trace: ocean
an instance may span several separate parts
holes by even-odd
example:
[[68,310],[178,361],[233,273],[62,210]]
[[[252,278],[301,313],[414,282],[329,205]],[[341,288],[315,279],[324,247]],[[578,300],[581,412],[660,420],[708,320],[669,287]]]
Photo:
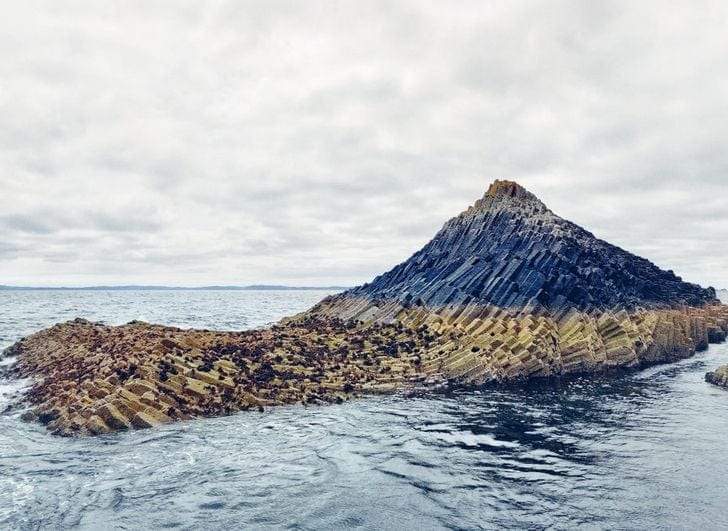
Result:
[[[18,409],[0,414],[0,529],[152,529],[163,528],[196,529],[503,529],[603,529],[728,529],[728,392],[703,382],[705,372],[728,362],[728,345],[722,344],[681,362],[621,374],[427,394],[408,398],[401,395],[370,397],[330,406],[289,406],[94,438],[70,439],[51,436],[38,424],[21,422]],[[53,323],[79,317],[118,325],[135,319],[183,327],[234,330],[263,326],[306,309],[326,295],[325,291],[0,291],[0,348]],[[27,382],[0,378],[0,412]]]

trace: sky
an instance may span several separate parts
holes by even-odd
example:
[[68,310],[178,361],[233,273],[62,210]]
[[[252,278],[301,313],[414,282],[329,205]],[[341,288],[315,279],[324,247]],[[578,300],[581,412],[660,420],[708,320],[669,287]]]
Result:
[[364,282],[409,257],[432,237],[442,224],[479,198],[495,178],[515,180],[533,192],[556,213],[690,281],[728,288],[728,2],[575,1],[571,2],[283,1],[24,1],[5,4],[0,22],[0,284],[29,285],[163,284],[172,285],[243,284],[352,285]]

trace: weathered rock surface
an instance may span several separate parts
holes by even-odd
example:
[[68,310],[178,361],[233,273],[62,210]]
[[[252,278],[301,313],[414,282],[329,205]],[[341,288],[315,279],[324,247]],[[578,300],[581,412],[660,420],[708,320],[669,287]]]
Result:
[[728,304],[728,289],[719,289],[721,290],[717,290],[717,296],[724,304]]
[[714,290],[685,282],[670,271],[663,271],[649,261],[607,243],[574,224],[555,215],[541,201],[516,183],[496,180],[481,200],[447,223],[431,242],[403,263],[365,285],[325,299],[307,314],[370,323],[400,322],[412,326],[426,325],[444,334],[455,330],[461,337],[440,352],[424,355],[425,366],[437,368],[445,377],[468,383],[596,371],[676,360],[706,348],[709,342],[724,341],[728,327],[728,307],[719,304]]
[[447,382],[471,384],[628,368],[681,359],[725,339],[728,332],[728,306],[721,305],[714,290],[691,284],[647,261],[594,237],[591,233],[555,215],[530,193],[513,182],[496,181],[476,204],[448,222],[433,240],[408,260],[365,285],[325,299],[309,311],[287,319],[269,329],[244,332],[216,332],[178,329],[140,323],[111,327],[79,320],[54,326],[22,340],[9,349],[18,359],[14,373],[37,378],[28,396],[35,409],[29,414],[59,434],[99,434],[131,428],[145,428],[171,421],[284,404],[337,402],[358,394]]
[[714,371],[706,373],[705,380],[710,383],[728,389],[728,365],[723,365]]
[[447,339],[423,326],[417,330],[399,325],[378,325],[362,328],[334,319],[307,318],[282,326],[243,332],[219,332],[179,329],[137,322],[115,327],[79,320],[60,324],[23,339],[8,352],[19,357],[13,371],[19,377],[37,377],[27,396],[35,409],[25,417],[38,419],[59,435],[99,434],[132,428],[145,428],[172,421],[203,416],[214,416],[284,404],[318,404],[343,401],[357,394],[385,392],[422,383],[426,378],[420,352]]
[[388,319],[390,315],[382,309],[372,310],[377,303],[398,303],[403,307],[421,306],[444,311],[476,305],[495,308],[513,315],[546,314],[559,317],[573,310],[583,311],[670,307],[681,305],[698,306],[718,303],[715,290],[684,282],[671,271],[664,271],[648,261],[601,240],[580,227],[557,216],[532,194],[517,184],[509,181],[495,181],[482,199],[447,223],[427,245],[406,261],[369,283],[330,298],[326,304],[341,308],[339,313],[349,316],[364,315],[360,309],[344,309],[345,301],[356,299],[371,301],[366,318]]

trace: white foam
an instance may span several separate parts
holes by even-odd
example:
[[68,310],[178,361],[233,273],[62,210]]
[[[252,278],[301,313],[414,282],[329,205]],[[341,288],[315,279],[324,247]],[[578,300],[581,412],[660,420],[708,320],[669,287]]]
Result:
[[12,357],[8,357],[3,359],[0,359],[0,367],[12,365],[16,360],[17,358],[13,356]]
[[489,434],[476,434],[468,430],[466,431],[456,431],[448,433],[444,433],[438,434],[438,438],[450,443],[460,443],[470,447],[483,446],[512,448],[516,448],[520,446],[519,444],[514,442],[501,440]]
[[20,392],[31,386],[31,379],[20,379],[18,380],[0,380],[0,411],[1,411],[12,402],[14,397]]

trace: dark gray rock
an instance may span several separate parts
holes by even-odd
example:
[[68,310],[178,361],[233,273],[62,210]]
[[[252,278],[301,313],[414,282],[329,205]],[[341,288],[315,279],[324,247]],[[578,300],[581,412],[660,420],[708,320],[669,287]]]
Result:
[[717,302],[715,291],[682,281],[671,271],[664,271],[649,261],[599,239],[584,229],[556,215],[532,194],[519,185],[509,181],[495,181],[483,197],[461,214],[447,222],[431,241],[409,259],[370,282],[333,298],[356,297],[382,301],[395,300],[407,305],[424,305],[431,308],[460,306],[472,302],[530,313],[557,313],[569,308],[583,310],[615,308],[662,308],[682,305],[695,306]]

